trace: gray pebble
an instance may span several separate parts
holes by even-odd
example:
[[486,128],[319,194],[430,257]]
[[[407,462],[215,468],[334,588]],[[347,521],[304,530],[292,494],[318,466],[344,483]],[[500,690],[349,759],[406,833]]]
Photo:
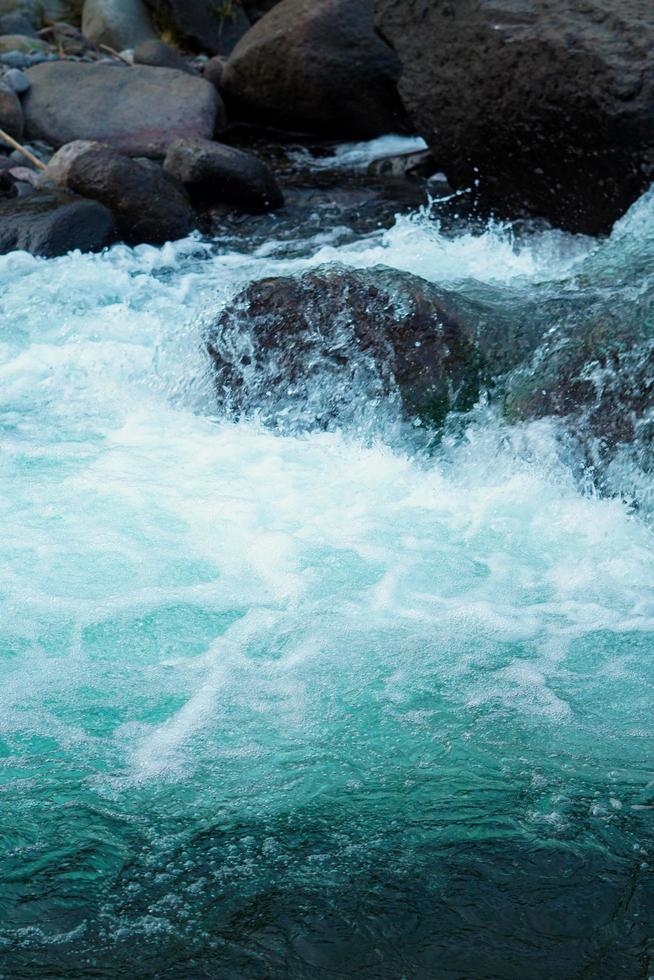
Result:
[[39,52],[28,55],[29,63],[30,65],[34,65],[55,60],[60,60],[59,55],[55,53],[50,53]]
[[23,71],[17,68],[10,68],[4,77],[4,79],[17,94],[22,94],[28,91],[31,86],[31,83]]
[[30,66],[31,62],[29,57],[24,53],[17,51],[10,51],[0,55],[0,63],[13,68],[26,68]]

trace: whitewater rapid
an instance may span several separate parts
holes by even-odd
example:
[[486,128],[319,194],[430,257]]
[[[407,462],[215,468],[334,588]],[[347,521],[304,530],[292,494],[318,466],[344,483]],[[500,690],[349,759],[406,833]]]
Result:
[[[437,873],[423,855],[438,842],[514,842],[516,856],[527,842],[605,853],[638,878],[650,843],[654,613],[654,544],[649,527],[618,498],[606,499],[582,486],[562,455],[551,420],[510,428],[482,404],[437,451],[425,456],[387,431],[275,433],[252,416],[237,422],[218,418],[201,331],[245,282],[338,260],[356,266],[383,262],[459,289],[492,282],[530,291],[572,276],[605,245],[545,229],[523,234],[500,224],[447,237],[429,214],[399,217],[393,228],[339,245],[338,228],[289,256],[282,240],[252,250],[192,239],[159,249],[116,247],[101,255],[42,260],[22,254],[0,257],[0,729],[4,856],[9,875],[0,937],[28,976],[27,962],[48,963],[49,948],[79,965],[92,948],[117,970],[126,937],[142,937],[163,955],[173,943],[220,957],[211,896],[254,891],[273,878],[290,911],[313,889],[357,889],[356,879],[384,866],[398,889]],[[32,901],[15,904],[25,881]]]

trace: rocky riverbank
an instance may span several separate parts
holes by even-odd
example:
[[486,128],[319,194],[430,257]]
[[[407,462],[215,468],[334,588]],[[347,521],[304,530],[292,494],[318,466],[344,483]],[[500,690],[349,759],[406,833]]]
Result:
[[[67,6],[7,1],[1,5],[0,42],[0,128],[6,133],[1,149],[3,248],[19,247],[47,256],[72,248],[101,249],[113,240],[158,244],[210,226],[212,208],[228,208],[240,213],[257,213],[282,208],[285,199],[274,175],[260,158],[235,145],[234,127],[262,128],[293,142],[326,138],[367,138],[410,128],[398,95],[399,59],[374,31],[372,2],[319,2],[311,6],[291,0],[259,6],[230,0],[221,7],[206,3],[144,3],[139,0],[92,0]],[[112,230],[102,220],[81,232],[75,218],[80,197],[101,204],[113,219]],[[65,235],[48,231],[65,225]]]
[[[224,148],[238,143],[245,125],[284,141],[367,139],[389,133],[418,132],[431,147],[433,171],[444,171],[452,187],[469,192],[480,209],[512,219],[533,215],[575,232],[605,234],[654,178],[653,84],[654,12],[639,0],[626,0],[616,14],[604,0],[584,4],[495,2],[489,4],[374,0],[226,0],[221,5],[202,0],[3,0],[0,7],[0,129],[28,150],[27,159],[10,139],[0,145],[4,223],[13,225],[4,238],[53,255],[42,234],[31,237],[22,229],[26,207],[6,204],[13,198],[42,193],[40,210],[53,221],[54,187],[98,201],[114,215],[114,239],[154,243],[205,226],[212,207],[225,206],[247,213],[283,207],[283,193],[262,162]],[[146,232],[147,223],[126,236],[121,182],[111,183],[109,160],[101,193],[56,179],[46,166],[56,150],[80,140],[100,144],[132,160],[130,187],[140,182],[143,200],[152,184],[153,209],[162,184],[152,176],[161,167],[172,197],[187,196],[189,220]],[[102,248],[108,241],[105,234],[80,238],[79,248]]]

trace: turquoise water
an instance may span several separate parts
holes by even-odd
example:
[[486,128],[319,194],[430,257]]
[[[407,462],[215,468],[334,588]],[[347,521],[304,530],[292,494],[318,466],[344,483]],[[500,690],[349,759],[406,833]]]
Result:
[[[204,327],[243,282],[332,259],[359,264],[385,262],[464,291],[493,282],[533,294],[589,268],[610,270],[637,257],[651,206],[646,200],[608,246],[543,230],[520,240],[501,226],[447,237],[426,217],[399,218],[393,229],[342,245],[339,228],[294,250],[275,242],[252,250],[198,242],[44,261],[21,255],[0,258],[0,843],[0,976],[7,978],[149,977],[644,978],[654,974],[652,850],[654,825],[654,543],[647,515],[581,487],[549,419],[509,430],[483,405],[428,457],[388,419],[358,431],[275,433],[252,417],[238,422],[217,418],[201,338]],[[619,301],[639,302],[631,279]]]

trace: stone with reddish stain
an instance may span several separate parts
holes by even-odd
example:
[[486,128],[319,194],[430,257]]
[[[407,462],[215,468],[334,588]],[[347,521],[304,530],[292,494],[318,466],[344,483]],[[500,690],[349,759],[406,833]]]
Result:
[[23,101],[27,138],[43,140],[56,148],[78,139],[98,140],[130,156],[162,157],[171,143],[183,138],[211,138],[217,128],[221,128],[225,120],[223,106],[215,87],[201,78],[179,71],[154,67],[93,64],[60,61],[40,64],[26,72],[32,86]]

